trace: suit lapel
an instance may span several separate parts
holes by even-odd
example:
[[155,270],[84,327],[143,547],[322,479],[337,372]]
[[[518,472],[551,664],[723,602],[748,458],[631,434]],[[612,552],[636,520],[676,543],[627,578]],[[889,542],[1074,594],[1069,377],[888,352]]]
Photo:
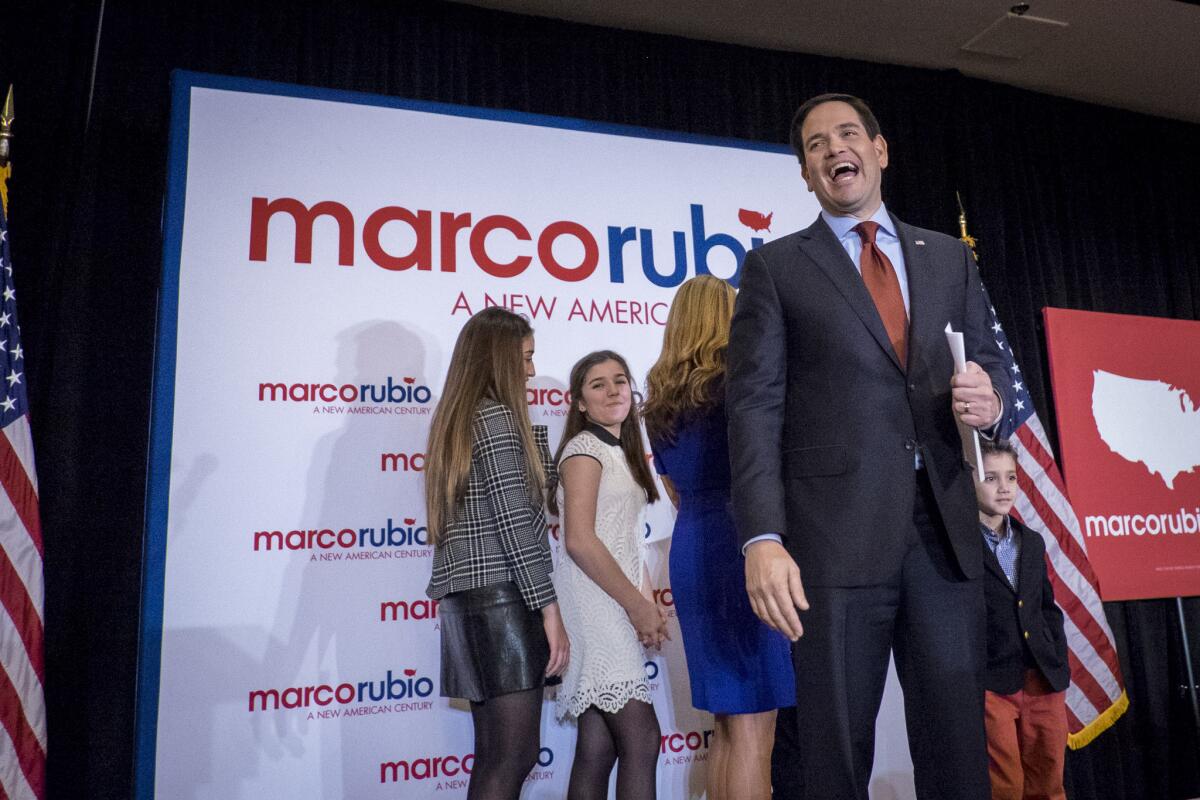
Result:
[[[1040,569],[1045,562],[1044,547],[1040,535],[1021,525],[1014,519],[1012,523],[1014,534],[1020,537],[1020,548],[1017,567],[1020,584],[1027,587],[1034,586],[1041,587],[1041,580]],[[1046,598],[1043,602],[1052,602],[1054,598]],[[1036,536],[1036,541],[1032,541]]]
[[[921,312],[938,306],[932,300],[934,277],[923,241],[918,237],[913,228],[892,217],[904,257],[909,293],[908,367],[911,373],[913,367],[920,364],[921,351],[928,342],[938,340],[929,338],[941,335],[945,332],[937,330],[937,320]],[[928,330],[931,324],[934,330]]]
[[822,218],[818,217],[815,223],[802,232],[799,244],[806,256],[820,268],[843,296],[877,342],[885,351],[898,369],[904,371],[896,355],[873,300],[855,266],[832,231]]
[[[1004,586],[1008,588],[1011,593],[1015,591],[1003,570],[995,554],[988,545],[984,542],[984,557],[985,567],[1001,580]],[[1020,567],[1018,563],[1018,572]]]

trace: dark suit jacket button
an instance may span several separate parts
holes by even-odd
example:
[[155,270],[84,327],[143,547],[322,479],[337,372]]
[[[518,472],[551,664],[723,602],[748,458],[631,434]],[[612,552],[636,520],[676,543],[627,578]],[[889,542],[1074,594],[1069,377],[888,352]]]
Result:
[[911,439],[905,441],[904,446],[905,450],[911,452],[915,449],[915,442]]
[[916,387],[915,383],[909,383],[908,385],[908,389],[915,392],[917,387]]

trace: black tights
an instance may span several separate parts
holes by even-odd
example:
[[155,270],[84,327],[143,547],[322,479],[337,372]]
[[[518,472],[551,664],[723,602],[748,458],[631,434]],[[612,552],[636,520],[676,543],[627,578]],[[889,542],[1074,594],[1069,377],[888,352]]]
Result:
[[568,791],[568,800],[606,800],[610,774],[615,761],[617,765],[616,800],[654,800],[656,793],[656,769],[660,746],[660,727],[652,705],[638,700],[630,700],[617,713],[606,713],[591,705],[578,719],[578,737]]
[[524,780],[536,763],[540,748],[540,724],[543,696],[542,687],[506,694],[479,703],[471,702],[475,742],[474,762],[466,800],[517,800]]

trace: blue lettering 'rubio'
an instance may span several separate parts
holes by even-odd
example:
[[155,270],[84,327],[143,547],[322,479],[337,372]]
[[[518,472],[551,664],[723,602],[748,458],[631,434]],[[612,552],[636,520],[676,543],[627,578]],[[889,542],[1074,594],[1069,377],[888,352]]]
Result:
[[[609,226],[607,230],[609,250],[609,276],[612,283],[625,283],[625,245],[638,242],[643,274],[654,285],[665,288],[677,287],[688,277],[688,236],[682,231],[672,231],[674,264],[670,272],[662,273],[656,265],[653,245],[655,232],[646,228]],[[692,252],[694,256],[696,274],[712,274],[709,264],[709,253],[716,248],[726,248],[734,257],[737,266],[733,275],[727,279],[735,288],[739,285],[741,271],[747,249],[738,239],[727,233],[706,234],[703,205],[690,204]],[[760,237],[750,237],[750,249],[764,245],[764,240]]]

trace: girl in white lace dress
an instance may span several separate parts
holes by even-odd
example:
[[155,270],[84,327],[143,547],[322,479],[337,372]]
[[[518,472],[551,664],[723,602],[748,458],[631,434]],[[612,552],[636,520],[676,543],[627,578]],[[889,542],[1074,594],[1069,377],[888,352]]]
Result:
[[557,458],[560,482],[550,507],[561,514],[565,548],[553,577],[571,647],[571,658],[557,696],[557,716],[578,719],[578,737],[568,792],[569,800],[603,800],[613,766],[617,763],[617,800],[638,800],[655,797],[655,772],[661,736],[646,680],[644,647],[658,647],[667,634],[665,614],[638,588],[643,576],[641,511],[659,497],[648,467],[625,359],[609,350],[588,354],[572,368],[569,388],[572,402]]

